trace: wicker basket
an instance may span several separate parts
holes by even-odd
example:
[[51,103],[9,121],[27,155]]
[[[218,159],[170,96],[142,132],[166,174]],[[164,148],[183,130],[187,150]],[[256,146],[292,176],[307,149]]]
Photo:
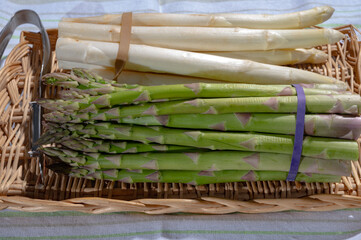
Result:
[[[94,181],[70,177],[52,172],[44,166],[42,179],[37,158],[28,156],[31,136],[30,122],[31,118],[31,110],[29,103],[38,98],[37,87],[41,61],[41,39],[39,33],[23,32],[20,38],[20,43],[16,46],[8,57],[4,68],[0,70],[0,144],[2,148],[0,164],[0,209],[8,208],[26,211],[58,211],[71,210],[92,213],[98,213],[122,211],[143,212],[151,214],[158,214],[180,212],[211,214],[221,214],[235,212],[259,213],[289,210],[314,211],[323,211],[347,208],[361,208],[361,174],[360,161],[352,163],[352,176],[344,176],[339,183],[309,183],[278,181],[265,181],[213,184],[198,186],[174,183],[143,183],[131,184],[99,180]],[[334,77],[348,83],[352,91],[360,94],[361,66],[361,57],[360,44],[357,40],[356,30],[352,25],[336,28],[347,35],[341,43],[319,47],[330,55],[327,63],[318,65],[310,64],[295,65],[295,67]],[[57,36],[57,30],[48,30],[49,36],[53,52]],[[55,91],[53,87],[47,87],[44,96],[53,96]],[[57,71],[56,59],[53,53],[51,71]]]

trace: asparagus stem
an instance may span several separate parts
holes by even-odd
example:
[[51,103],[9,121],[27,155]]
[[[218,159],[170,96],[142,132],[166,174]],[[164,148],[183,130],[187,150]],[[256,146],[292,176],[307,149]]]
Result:
[[[285,49],[308,48],[328,44],[333,44],[341,40],[345,36],[337,30],[327,28],[319,29],[284,29],[280,30],[272,29],[244,29],[240,28],[186,27],[171,27],[165,26],[159,27],[155,26],[151,27],[133,26],[132,28],[130,42],[133,44],[137,44],[189,51],[237,51],[260,50]],[[119,43],[120,39],[121,26],[117,25],[96,24],[65,22],[60,21],[59,24],[59,38],[69,38],[79,40],[86,40],[102,42],[106,44],[111,43]]]
[[[205,114],[244,113],[292,113],[297,112],[297,96],[267,97],[224,98],[204,99],[199,99],[152,103],[147,103],[140,105],[115,107],[110,109],[98,109],[115,105],[118,100],[106,98],[107,95],[102,95],[89,104],[89,101],[80,102],[59,100],[44,100],[39,102],[44,108],[55,111],[44,116],[47,121],[55,121],[64,122],[73,121],[77,122],[81,121],[98,120],[115,120],[126,117],[136,117],[152,115],[187,114],[194,113]],[[337,95],[333,96],[321,95],[310,95],[306,97],[306,113],[330,113],[351,114],[356,115],[360,113],[361,101],[361,97],[357,95]]]
[[[277,29],[305,28],[319,24],[327,20],[332,16],[334,9],[329,6],[322,6],[302,11],[283,14],[272,15],[266,14],[201,14],[188,14],[144,13],[134,13],[132,24],[135,26],[191,26],[214,27],[240,27],[244,28]],[[63,22],[87,23],[100,24],[113,24],[117,25],[121,24],[122,18],[122,14],[108,14],[94,17],[68,18],[62,18]]]
[[[296,125],[296,114],[273,114],[251,113],[230,113],[228,114],[218,114],[214,115],[198,114],[180,114],[172,115],[146,116],[134,118],[121,118],[116,120],[120,123],[142,125],[147,126],[163,126],[175,128],[206,129],[224,131],[249,131],[284,134],[294,134]],[[353,117],[337,115],[333,114],[329,115],[323,115],[311,114],[305,116],[305,134],[312,136],[330,137],[357,140],[361,134],[361,117]]]
[[[116,81],[104,78],[98,74],[93,71],[85,70],[87,69],[77,68],[71,68],[71,74],[74,75],[79,78],[85,78],[90,81],[93,82],[104,84],[117,84],[117,82]],[[44,77],[43,78],[44,80]]]
[[[250,171],[230,170],[207,172],[209,171],[188,171],[166,170],[159,171],[153,170],[120,170],[114,169],[102,170],[88,171],[85,169],[74,168],[69,170],[71,176],[80,177],[84,177],[90,179],[100,179],[120,181],[128,183],[147,182],[176,183],[184,183],[194,185],[199,185],[217,183],[253,181],[271,181],[286,180],[288,172],[274,171]],[[321,174],[310,174],[298,173],[295,181],[310,182],[340,182],[340,176]]]
[[169,145],[165,145],[153,143],[147,144],[137,142],[127,141],[117,141],[97,139],[92,139],[84,138],[79,136],[75,137],[70,136],[70,132],[63,130],[58,131],[54,129],[50,129],[44,133],[38,141],[36,145],[46,145],[51,143],[55,143],[60,144],[68,148],[73,150],[87,152],[92,153],[101,152],[114,154],[115,153],[132,153],[155,152],[159,151],[162,152],[174,152],[185,151],[189,152],[196,151],[202,151],[199,149],[187,146]]
[[[117,81],[118,83],[134,85],[150,86],[163,85],[182,84],[201,83],[199,82],[208,83],[225,83],[225,81],[220,81],[202,78],[182,76],[178,75],[150,73],[146,72],[129,71],[125,70],[118,76]],[[76,65],[85,69],[91,69],[91,71],[100,75],[105,78],[112,79],[115,74],[115,69],[111,67],[105,67],[94,65],[58,60],[59,68],[68,69],[72,69],[72,67]],[[345,91],[350,89],[346,82],[339,81],[332,84],[300,84],[305,88],[325,89],[329,90],[340,91]]]
[[118,153],[135,153],[150,152],[163,151],[167,152],[182,151],[194,151],[197,149],[192,147],[184,146],[169,145],[153,144],[145,144],[137,142],[121,141],[110,141],[98,139],[88,139],[80,138],[64,137],[62,134],[58,139],[54,138],[48,140],[47,143],[57,143],[62,145],[70,149],[86,152],[91,152]]
[[[209,171],[232,170],[251,170],[274,171],[284,171],[288,172],[292,157],[291,155],[272,153],[260,153],[236,151],[214,151],[200,152],[158,153],[126,154],[87,153],[52,147],[48,147],[40,149],[46,154],[53,157],[58,157],[63,161],[75,166],[80,166],[89,169],[141,169],[164,170],[190,170]],[[326,174],[342,176],[347,176],[351,174],[351,165],[350,161],[344,160],[328,160],[306,157],[302,157],[299,172],[304,173],[311,173]]]
[[[66,115],[60,112],[52,112],[44,116],[47,121],[65,123],[69,122],[78,123],[89,121],[91,122],[95,120],[108,121],[112,120],[119,123],[140,125],[147,126],[164,126],[173,128],[204,129],[223,131],[248,131],[283,134],[294,134],[295,130],[296,120],[295,114],[276,114],[270,113],[266,114],[260,113],[245,113],[207,114],[184,114],[166,115],[152,116],[130,117],[118,118],[107,115],[104,117],[92,117],[97,115],[88,114],[88,113],[77,115]],[[307,114],[305,117],[305,134],[311,136],[328,137],[357,140],[361,134],[361,117],[344,116],[333,114]]]
[[[218,84],[201,83],[183,84],[156,86],[134,86],[120,85],[123,87],[116,87],[115,84],[101,84],[87,80],[82,78],[74,77],[74,75],[63,73],[50,73],[43,77],[45,83],[53,85],[78,89],[84,94],[93,95],[100,95],[109,94],[105,96],[116,104],[126,104],[136,102],[148,102],[156,100],[192,99],[195,98],[215,98],[238,97],[253,97],[276,96],[295,96],[297,91],[290,85],[275,85],[277,86],[267,85],[239,84],[226,83]],[[345,92],[321,89],[304,88],[305,95],[334,95],[345,94]],[[94,101],[95,97],[88,97],[82,101]]]
[[306,63],[312,63],[317,64],[326,62],[329,56],[325,52],[318,50],[314,49],[303,49],[301,48],[297,49],[279,49],[263,51],[247,51],[225,52],[214,52],[216,51],[208,52],[203,53],[226,57],[238,59],[245,59],[262,63],[278,65],[286,65]]
[[[159,127],[149,127],[114,124],[108,122],[84,125],[80,124],[65,124],[59,125],[53,124],[52,128],[60,127],[69,131],[69,133],[86,137],[116,140],[139,141],[145,143],[150,143],[167,144],[211,149],[212,150],[234,150],[260,152],[292,154],[293,150],[293,136],[286,135],[246,133],[222,132],[202,130],[178,129]],[[358,148],[358,144],[354,141],[329,138],[311,137],[308,136],[304,138],[302,155],[316,158],[331,159],[358,160],[359,155]]]

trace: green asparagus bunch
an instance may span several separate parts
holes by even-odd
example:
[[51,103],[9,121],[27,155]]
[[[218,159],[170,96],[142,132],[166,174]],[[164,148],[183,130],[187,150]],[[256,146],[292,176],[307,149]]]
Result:
[[[164,182],[200,184],[247,181],[285,180],[291,163],[296,125],[297,99],[295,88],[290,85],[272,85],[196,83],[152,86],[128,85],[105,79],[84,69],[73,69],[71,73],[53,73],[43,76],[44,84],[59,86],[63,88],[59,94],[62,99],[38,101],[42,106],[51,111],[44,115],[49,130],[39,140],[38,145],[54,143],[59,147],[46,147],[40,148],[46,155],[56,161],[51,167],[57,171],[64,172],[72,176],[96,179],[116,180],[130,183],[143,182]],[[343,176],[350,174],[351,162],[359,159],[358,143],[346,139],[356,140],[361,133],[361,96],[345,92],[348,86],[342,82],[334,85],[324,84],[302,84],[306,97],[305,136],[300,166],[296,180],[310,182],[336,182]]]

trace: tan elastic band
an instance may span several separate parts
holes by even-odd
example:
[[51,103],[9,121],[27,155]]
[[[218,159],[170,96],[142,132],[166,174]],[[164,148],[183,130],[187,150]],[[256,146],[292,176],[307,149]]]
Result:
[[132,20],[132,12],[126,12],[122,14],[122,19],[120,35],[120,39],[117,56],[115,63],[115,73],[114,80],[116,80],[122,71],[128,59],[128,55],[130,43],[131,36]]

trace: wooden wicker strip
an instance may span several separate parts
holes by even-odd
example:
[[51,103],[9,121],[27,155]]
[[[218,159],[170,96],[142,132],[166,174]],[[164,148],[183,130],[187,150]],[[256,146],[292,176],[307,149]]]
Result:
[[[11,53],[7,59],[5,67],[0,70],[0,143],[0,209],[7,208],[26,211],[58,211],[71,210],[89,213],[101,213],[119,211],[133,211],[151,214],[159,214],[179,212],[210,214],[222,214],[235,212],[254,213],[274,212],[287,210],[310,211],[324,211],[348,208],[356,208],[361,206],[361,161],[352,164],[352,175],[343,177],[339,183],[309,183],[278,181],[266,181],[212,184],[197,186],[174,183],[143,183],[131,184],[99,180],[95,181],[70,177],[50,171],[45,166],[43,170],[44,180],[40,178],[39,160],[28,155],[31,132],[30,126],[31,114],[29,102],[38,98],[37,87],[41,61],[41,42],[39,33],[23,32],[19,44]],[[360,94],[361,72],[361,57],[360,44],[357,40],[356,35],[357,30],[352,25],[336,28],[345,34],[345,38],[341,43],[318,47],[329,54],[329,61],[325,64],[301,64],[294,67],[334,77],[349,84],[350,90]],[[57,37],[57,30],[49,30],[49,34],[52,50],[54,50]],[[45,92],[45,97],[56,97],[57,87],[46,87]],[[51,71],[58,71],[55,54],[53,54]]]
[[199,199],[143,199],[128,201],[94,197],[90,198],[74,198],[61,201],[57,201],[33,199],[19,196],[0,196],[0,209],[9,209],[33,212],[76,211],[95,214],[114,212],[141,212],[149,214],[163,214],[179,212],[205,214],[225,214],[238,212],[241,213],[255,213],[276,212],[293,210],[302,211],[328,211],[344,209],[359,208],[361,205],[361,198],[345,195],[329,195],[323,194],[321,195],[312,195],[307,197],[295,199],[256,199],[249,201],[241,201],[210,197],[203,197]]

